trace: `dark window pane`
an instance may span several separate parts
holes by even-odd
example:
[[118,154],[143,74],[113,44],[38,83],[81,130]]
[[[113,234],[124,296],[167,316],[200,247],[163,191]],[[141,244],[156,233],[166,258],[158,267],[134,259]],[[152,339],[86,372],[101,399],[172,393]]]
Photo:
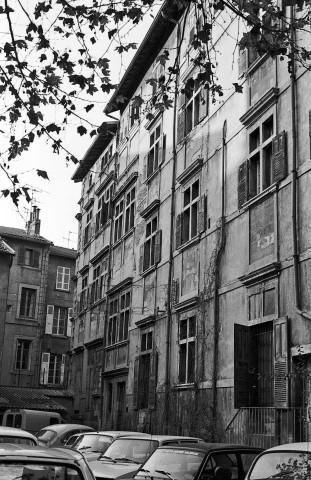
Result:
[[179,357],[179,382],[181,383],[185,383],[186,381],[186,360],[187,350],[187,346],[186,344],[182,344],[181,346],[180,344]]
[[187,338],[187,320],[181,320],[180,325],[180,340],[182,340]]
[[274,314],[275,312],[275,290],[274,288],[263,292],[265,293],[264,294],[264,305],[263,307],[264,311],[263,315],[265,316]]

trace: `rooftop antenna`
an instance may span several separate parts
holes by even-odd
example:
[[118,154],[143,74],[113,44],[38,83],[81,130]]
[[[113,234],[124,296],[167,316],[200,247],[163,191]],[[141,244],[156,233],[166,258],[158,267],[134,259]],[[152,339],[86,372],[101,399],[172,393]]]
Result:
[[62,238],[68,241],[68,247],[69,249],[69,244],[70,242],[75,243],[75,241],[70,239],[71,234],[77,235],[77,233],[76,232],[68,231],[68,237],[64,237],[64,235]]

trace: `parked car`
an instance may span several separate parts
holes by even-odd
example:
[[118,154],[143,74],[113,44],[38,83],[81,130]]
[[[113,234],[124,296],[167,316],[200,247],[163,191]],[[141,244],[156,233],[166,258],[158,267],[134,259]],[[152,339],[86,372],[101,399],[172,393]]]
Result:
[[271,479],[278,480],[282,478],[282,480],[309,480],[311,477],[311,446],[310,442],[301,442],[299,443],[292,443],[276,446],[265,451],[260,455],[256,459],[249,470],[245,480],[262,480]]
[[117,431],[98,431],[94,432],[87,432],[73,435],[64,446],[70,447],[81,452],[85,457],[89,461],[96,460],[100,454],[104,453],[114,440],[119,437],[130,436],[139,436],[146,435],[139,432]]
[[261,448],[238,445],[219,443],[211,443],[199,442],[197,445],[191,444],[163,446],[159,447],[146,461],[140,468],[134,478],[134,480],[166,479],[181,480],[243,480],[254,459],[262,452]]
[[195,445],[199,443],[201,439],[189,437],[162,435],[156,435],[142,434],[142,436],[133,436],[119,437],[110,445],[104,454],[100,455],[97,460],[88,462],[97,480],[123,479],[130,478],[135,474],[142,463],[161,445],[182,445],[185,443]]
[[85,459],[79,452],[71,451],[64,452],[59,449],[50,449],[39,447],[27,447],[23,448],[19,445],[13,445],[3,444],[4,449],[0,445],[0,478],[5,479],[12,479],[53,480],[53,479],[64,480],[94,480],[92,473]]
[[22,409],[17,408],[13,409],[9,409],[4,412],[2,423],[3,426],[14,427],[23,429],[28,431],[34,434],[40,430],[40,429],[49,425],[57,424],[61,424],[61,417],[59,413],[47,411],[39,411],[27,409]]
[[0,445],[6,443],[14,444],[27,445],[38,446],[38,440],[34,435],[19,428],[7,427],[0,427]]
[[74,434],[89,431],[94,431],[94,429],[90,427],[84,425],[76,424],[59,424],[45,427],[40,430],[36,435],[39,445],[49,447],[55,447],[64,446],[70,437]]

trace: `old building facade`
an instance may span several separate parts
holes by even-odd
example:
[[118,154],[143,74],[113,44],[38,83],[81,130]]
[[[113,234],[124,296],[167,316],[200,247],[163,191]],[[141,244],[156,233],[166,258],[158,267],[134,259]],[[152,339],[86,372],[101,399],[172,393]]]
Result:
[[[195,5],[187,11],[173,8],[165,1],[161,13],[157,16],[107,107],[106,113],[120,111],[119,123],[107,122],[85,155],[72,178],[83,185],[80,203],[75,316],[72,343],[71,387],[77,392],[75,409],[85,420],[106,428],[138,428],[146,431],[192,433],[208,438],[231,439],[270,445],[292,439],[303,440],[309,435],[303,406],[311,404],[308,377],[311,350],[310,305],[310,175],[309,106],[304,100],[310,87],[309,73],[297,65],[291,77],[282,58],[253,57],[248,49],[239,53],[234,40],[239,34],[239,23],[224,10],[218,13],[220,26],[226,24],[226,31],[216,29],[212,42],[219,55],[217,73],[224,95],[216,99],[198,82],[199,71],[192,61],[195,53],[190,42],[200,24],[200,12]],[[154,108],[151,115],[138,108],[134,98],[153,98],[158,84],[154,80],[167,76],[177,50],[179,54],[178,94],[171,109]],[[171,53],[164,68],[158,55],[164,51]]]
[[54,246],[51,242],[40,235],[40,226],[39,209],[33,207],[30,220],[25,230],[1,226],[0,230],[2,238],[10,248],[14,255],[10,270],[1,284],[6,293],[3,303],[1,329],[2,352],[0,374],[0,384],[6,386],[39,388],[41,386],[56,388],[62,388],[66,387],[65,376],[65,366],[69,351],[71,331],[71,323],[70,319],[72,310],[74,284],[71,278],[74,274],[76,251],[70,249]]

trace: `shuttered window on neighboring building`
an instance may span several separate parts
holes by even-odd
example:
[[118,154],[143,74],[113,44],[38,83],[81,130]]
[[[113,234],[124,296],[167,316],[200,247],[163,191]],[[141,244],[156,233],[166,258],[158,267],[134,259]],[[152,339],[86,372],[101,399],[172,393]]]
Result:
[[62,384],[64,380],[65,360],[65,354],[56,354],[45,352],[47,353],[42,353],[41,364],[40,384],[51,384],[58,385]]
[[235,408],[246,407],[269,407],[286,408],[289,403],[288,346],[287,318],[281,318],[268,322],[261,323],[255,326],[248,326],[237,324],[234,325],[234,396]]
[[179,97],[177,125],[177,143],[181,142],[193,129],[197,125],[208,115],[208,90],[199,81],[194,78],[189,78],[185,85],[181,90]]
[[69,291],[70,283],[70,268],[61,266],[58,266],[57,268],[56,285],[56,289],[59,290],[64,290]]
[[34,268],[39,268],[40,254],[41,253],[37,250],[33,250],[35,249],[21,247],[20,249],[19,247],[18,258],[18,264]]
[[245,202],[259,194],[273,184],[282,180],[287,176],[287,161],[286,132],[284,131],[273,137],[273,116],[271,116],[249,135],[249,158],[239,166],[238,175],[238,208],[242,208]]

